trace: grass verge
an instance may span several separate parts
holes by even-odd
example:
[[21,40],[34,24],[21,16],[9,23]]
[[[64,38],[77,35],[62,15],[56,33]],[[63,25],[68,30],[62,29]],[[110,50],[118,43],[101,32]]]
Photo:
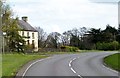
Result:
[[111,55],[104,58],[104,61],[107,66],[115,70],[120,71],[120,53],[116,53],[116,54]]
[[45,55],[37,55],[33,54],[33,55],[28,54],[22,55],[24,54],[3,54],[2,57],[2,76],[10,76],[8,77],[12,76],[16,76],[15,75],[17,72],[23,65],[32,60],[43,58],[48,57]]
[[0,78],[1,78],[2,74],[2,54],[0,54]]

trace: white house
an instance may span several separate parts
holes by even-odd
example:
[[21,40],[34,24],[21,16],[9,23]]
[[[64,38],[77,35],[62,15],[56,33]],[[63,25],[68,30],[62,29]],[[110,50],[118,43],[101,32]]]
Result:
[[27,22],[28,18],[26,16],[21,18],[23,19],[21,20],[19,20],[18,23],[19,26],[22,30],[23,31],[19,31],[20,35],[25,37],[27,38],[24,38],[26,42],[26,45],[32,45],[34,47],[34,51],[38,51],[38,31],[36,30]]

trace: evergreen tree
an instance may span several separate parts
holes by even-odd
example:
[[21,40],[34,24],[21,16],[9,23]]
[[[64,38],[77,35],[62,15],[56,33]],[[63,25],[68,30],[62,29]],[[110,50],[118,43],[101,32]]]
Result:
[[4,4],[2,8],[2,11],[4,11],[1,16],[2,16],[2,31],[5,32],[6,32],[6,36],[5,36],[7,47],[6,47],[9,51],[13,52],[14,51],[21,52],[19,51],[23,52],[24,48],[23,50],[24,46],[24,42],[26,42],[24,40],[19,34],[20,29],[18,27],[18,18],[15,18],[15,20],[12,16],[12,12],[9,6],[10,5],[6,5]]
[[80,45],[80,41],[78,36],[74,35],[73,34],[70,40],[70,46],[79,47]]

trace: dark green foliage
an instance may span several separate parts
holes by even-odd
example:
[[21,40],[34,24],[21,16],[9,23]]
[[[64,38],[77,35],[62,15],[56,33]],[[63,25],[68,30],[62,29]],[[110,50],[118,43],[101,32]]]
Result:
[[102,31],[104,32],[108,32],[114,34],[112,35],[116,34],[114,35],[118,34],[118,33],[117,29],[116,29],[108,24],[109,25],[107,25],[105,30]]
[[103,42],[103,43],[98,42],[96,45],[96,49],[101,50],[119,50],[120,48],[119,44],[120,46],[119,42],[115,41],[107,43]]
[[120,44],[120,35],[119,33],[116,37],[116,42],[117,40]]
[[96,29],[92,28],[91,29],[89,32],[89,37],[90,35],[89,40],[90,38],[91,42],[96,44],[98,42],[111,42],[116,40],[116,36],[118,35],[118,30],[113,27],[112,27],[109,25],[107,25],[105,30]]
[[2,14],[2,31],[7,33],[6,34],[5,36],[4,36],[6,44],[6,46],[8,50],[8,51],[15,52],[13,51],[22,52],[24,51],[24,46],[25,40],[24,42],[23,36],[22,38],[19,34],[20,29],[18,27],[18,18],[14,19],[12,16],[12,12],[9,6],[10,5],[4,5],[4,7],[2,7],[2,9],[4,12],[4,14]]
[[102,34],[100,29],[97,29],[91,28],[90,32],[89,30],[90,37],[89,37],[91,41],[91,42],[95,43],[99,41],[100,43],[102,41],[102,37],[101,39]]
[[[94,48],[94,49],[105,50],[118,50],[119,48],[120,39],[119,28],[118,30],[113,27],[109,25],[107,25],[105,30],[96,29],[92,28],[89,32],[89,36],[88,34],[86,38],[89,46],[89,44],[93,44],[91,46],[95,47]],[[91,49],[93,49],[92,47]]]
[[116,36],[116,40],[120,43],[120,26],[119,24],[118,33]]
[[107,25],[105,30],[102,31],[103,37],[102,35],[103,39],[103,42],[111,42],[116,40],[116,36],[118,35],[118,30],[113,27],[112,27],[109,25]]
[[112,68],[120,72],[120,64],[119,66],[120,62],[119,60],[120,56],[120,53],[116,53],[116,54],[111,55],[104,58],[104,62],[107,63],[105,64]]
[[80,42],[79,37],[78,37],[74,35],[73,34],[70,40],[70,46],[79,47],[80,46]]
[[79,50],[79,48],[71,46],[61,46],[61,49],[68,52],[75,52]]
[[32,53],[34,50],[35,49],[34,44],[28,44],[30,45],[25,45],[24,48],[26,50],[23,50],[27,53]]
[[9,51],[15,52],[13,51],[21,52],[19,51],[23,52],[24,50],[23,51],[25,41],[24,40],[19,34],[19,28],[17,26],[17,19],[12,19],[9,26],[7,25],[9,29],[6,30],[6,27],[5,29],[3,25],[3,31],[6,32],[6,36],[5,37],[8,48],[9,46]]

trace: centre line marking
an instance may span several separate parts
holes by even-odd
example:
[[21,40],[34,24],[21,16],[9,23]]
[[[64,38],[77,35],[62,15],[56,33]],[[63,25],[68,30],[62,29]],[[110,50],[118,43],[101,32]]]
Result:
[[69,63],[69,67],[71,67],[72,59]]
[[72,68],[71,69],[76,75],[76,71]]
[[69,67],[71,67],[71,64],[69,62]]
[[[77,72],[72,68],[72,65],[71,65],[73,61],[75,61],[77,58],[75,58],[69,62],[69,66],[72,72],[75,73],[78,77],[83,78],[80,74],[77,74]],[[79,58],[79,57],[78,57]]]

